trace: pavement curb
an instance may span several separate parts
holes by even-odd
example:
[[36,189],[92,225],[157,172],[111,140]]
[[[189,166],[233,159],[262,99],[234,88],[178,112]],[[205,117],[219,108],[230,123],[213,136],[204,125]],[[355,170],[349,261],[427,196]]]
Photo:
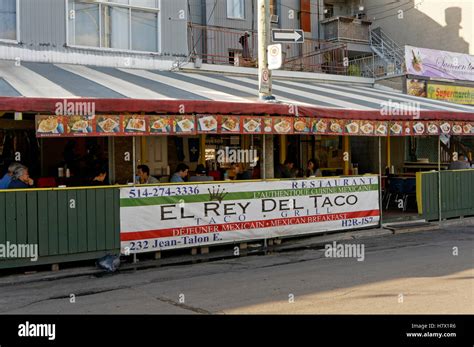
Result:
[[[304,236],[297,238],[281,238],[281,240],[286,240],[282,244],[258,248],[253,251],[242,252],[242,256],[255,254],[291,251],[321,247],[326,244],[336,241],[340,241],[357,240],[375,237],[417,232],[441,230],[443,228],[454,226],[467,226],[474,225],[474,218],[463,218],[461,219],[445,220],[440,223],[434,222],[427,226],[402,229],[394,231],[387,229],[383,226],[379,228],[366,229],[344,232],[337,232],[329,234],[317,234],[310,236]],[[4,277],[0,277],[0,288],[5,286],[30,283],[34,282],[51,281],[68,278],[76,277],[100,275],[106,275],[105,271],[92,267],[85,267],[83,268],[66,269],[61,270],[57,273],[45,272],[40,272],[32,274],[16,274]],[[204,255],[190,256],[178,256],[165,259],[144,261],[134,264],[126,263],[118,270],[127,271],[142,268],[148,268],[183,264],[197,262],[217,260],[225,258],[235,258],[239,256],[229,255],[234,252],[216,251]],[[262,243],[262,240],[256,240],[255,243]]]

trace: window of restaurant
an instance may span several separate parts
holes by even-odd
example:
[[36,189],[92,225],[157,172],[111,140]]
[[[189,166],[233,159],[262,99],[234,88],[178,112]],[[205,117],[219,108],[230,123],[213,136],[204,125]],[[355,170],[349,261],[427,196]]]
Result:
[[75,0],[68,0],[68,43],[72,45],[148,52],[159,52],[159,15],[158,0],[117,0],[106,3],[99,1],[94,2]]
[[19,41],[19,26],[18,28],[19,20],[19,0],[2,0],[0,3],[0,40],[15,41]]
[[[190,178],[196,175],[203,175],[203,172],[197,172],[198,164],[203,165],[206,175],[213,177],[212,180],[238,179],[257,179],[261,178],[260,166],[262,155],[262,135],[256,135],[222,134],[220,135],[210,134],[205,135],[187,136],[168,136],[168,164],[171,169],[171,175],[179,163],[183,163],[189,166],[190,170]],[[203,148],[204,152],[200,152]],[[194,178],[191,180],[198,180]]]
[[4,114],[0,119],[0,174],[2,178],[11,163],[16,161],[20,162],[28,167],[30,175],[37,176],[40,174],[40,145],[36,138],[34,126],[34,121],[25,119],[23,120],[14,120],[12,114]]
[[[105,137],[88,137],[86,138],[43,138],[39,139],[41,147],[41,176],[42,180],[56,181],[56,185],[75,186],[88,186],[98,169],[104,169],[108,174],[108,139]],[[107,176],[104,184],[112,183]]]

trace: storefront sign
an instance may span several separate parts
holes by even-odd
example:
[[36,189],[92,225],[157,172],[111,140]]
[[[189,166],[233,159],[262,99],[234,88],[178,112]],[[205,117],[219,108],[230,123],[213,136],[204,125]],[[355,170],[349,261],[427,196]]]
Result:
[[309,180],[302,180],[220,183],[206,183],[194,185],[181,185],[122,188],[120,192],[121,238],[122,253],[136,253],[260,239],[377,226],[380,218],[379,203],[379,184],[377,175],[366,175],[342,178],[325,178]]
[[428,83],[427,94],[429,99],[441,100],[449,102],[461,104],[474,105],[474,88],[470,87],[455,86],[434,84]]
[[[302,134],[325,135],[378,136],[387,136],[389,132],[393,136],[410,136],[414,129],[410,122],[396,121],[391,122],[354,119],[350,120],[306,117],[277,117],[210,115],[121,115],[71,116],[39,115],[36,118],[36,131],[37,137],[118,136],[190,135],[198,133],[223,134]],[[450,122],[443,122],[449,133],[454,129],[461,130],[454,135],[474,135],[474,122]],[[426,129],[434,122],[420,120],[416,129]],[[422,132],[427,135],[435,135],[435,132]],[[460,123],[460,127],[454,127]]]
[[466,54],[428,49],[409,46],[405,46],[405,61],[407,72],[408,74],[428,77],[458,80],[474,81],[474,56]]

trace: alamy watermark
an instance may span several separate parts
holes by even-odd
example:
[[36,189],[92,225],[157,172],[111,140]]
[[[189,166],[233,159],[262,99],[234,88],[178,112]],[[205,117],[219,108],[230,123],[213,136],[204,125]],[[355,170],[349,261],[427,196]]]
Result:
[[325,244],[325,257],[330,258],[357,258],[357,261],[364,261],[365,257],[365,248],[364,244],[337,244],[335,240],[332,244]]
[[8,241],[4,244],[0,244],[0,258],[29,258],[33,262],[38,260],[38,244],[19,244],[11,243]]
[[248,149],[236,149],[226,146],[226,147],[217,151],[217,162],[221,164],[240,163],[248,163],[252,167],[256,166],[258,159],[257,150],[252,148]]
[[59,116],[63,115],[67,115],[72,116],[72,115],[85,116],[91,116],[95,115],[95,102],[88,102],[70,101],[64,100],[61,102],[57,102],[55,105],[55,114]]
[[25,323],[19,324],[18,329],[18,337],[47,337],[49,341],[55,340],[56,334],[56,324],[37,324],[26,321]]
[[398,116],[402,115],[409,116],[413,116],[414,119],[418,119],[420,116],[420,111],[421,107],[420,102],[396,102],[389,99],[389,100],[380,104],[381,108],[380,111],[381,115],[391,115]]

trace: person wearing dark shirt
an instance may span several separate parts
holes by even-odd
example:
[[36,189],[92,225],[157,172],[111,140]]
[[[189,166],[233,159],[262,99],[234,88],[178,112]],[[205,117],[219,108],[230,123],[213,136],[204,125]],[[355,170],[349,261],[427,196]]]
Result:
[[12,180],[9,184],[8,189],[23,189],[33,187],[34,181],[29,177],[28,168],[22,165],[17,167],[14,171],[12,178]]
[[294,172],[293,171],[294,167],[294,163],[292,160],[288,159],[287,158],[284,162],[284,164],[279,166],[277,171],[276,176],[278,178],[294,178],[295,176]]
[[251,171],[247,170],[244,169],[242,164],[240,163],[235,166],[235,179],[238,180],[248,180],[252,179],[252,175]]

